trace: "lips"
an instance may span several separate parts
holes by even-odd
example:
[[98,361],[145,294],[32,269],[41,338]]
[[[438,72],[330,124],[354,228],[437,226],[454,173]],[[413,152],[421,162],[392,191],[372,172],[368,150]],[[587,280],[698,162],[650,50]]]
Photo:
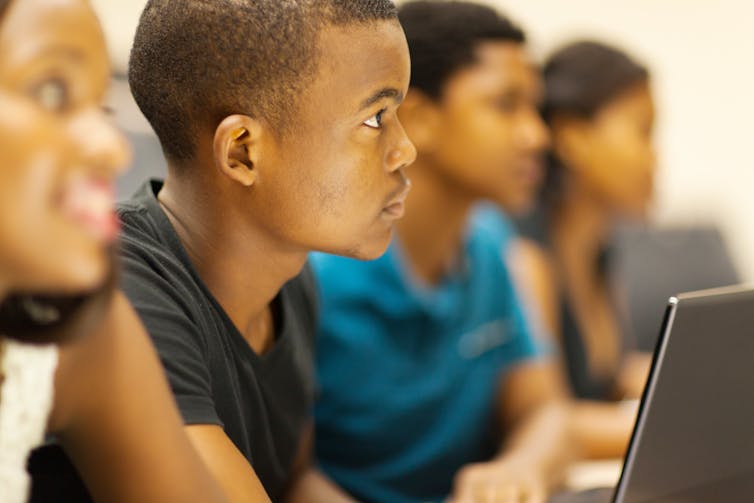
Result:
[[405,202],[411,189],[411,182],[407,178],[404,185],[399,189],[397,194],[393,196],[382,210],[382,215],[390,219],[399,219],[403,217],[405,213]]
[[519,163],[518,169],[518,173],[521,179],[531,184],[538,184],[542,181],[544,174],[544,167],[542,162],[538,157],[533,159],[527,159]]
[[114,192],[112,184],[102,180],[81,177],[71,181],[67,186],[62,199],[62,208],[65,215],[96,238],[106,243],[112,242],[117,236],[119,229],[119,222],[114,212]]

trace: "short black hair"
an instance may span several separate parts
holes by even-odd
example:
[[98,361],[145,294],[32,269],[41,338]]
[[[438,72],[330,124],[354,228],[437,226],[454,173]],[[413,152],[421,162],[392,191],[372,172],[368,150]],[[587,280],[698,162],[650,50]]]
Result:
[[599,42],[586,40],[571,43],[559,49],[548,58],[544,66],[543,73],[545,88],[545,101],[543,107],[543,116],[550,121],[554,115],[563,114],[587,118],[593,116],[600,108],[632,87],[649,79],[649,72],[646,67],[618,48]]
[[440,99],[447,81],[458,71],[476,62],[475,51],[480,43],[487,41],[508,41],[519,44],[525,43],[526,39],[524,32],[504,16],[490,7],[473,3],[457,1],[435,1],[422,0],[408,2],[400,6],[398,15],[407,37],[411,59],[411,86],[420,90],[433,99]]
[[200,127],[215,127],[223,118],[235,113],[245,114],[268,122],[280,133],[285,132],[288,120],[297,109],[298,97],[318,69],[318,40],[321,30],[328,25],[343,26],[397,18],[396,8],[391,0],[149,0],[141,17],[130,58],[129,81],[134,98],[160,139],[165,155],[172,160],[190,160],[195,153],[195,138]]

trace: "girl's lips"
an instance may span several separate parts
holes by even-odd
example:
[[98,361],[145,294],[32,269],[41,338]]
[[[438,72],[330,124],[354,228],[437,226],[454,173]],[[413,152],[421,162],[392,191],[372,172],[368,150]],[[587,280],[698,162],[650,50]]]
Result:
[[68,217],[90,233],[96,238],[106,243],[112,242],[117,236],[120,226],[118,219],[114,212],[114,191],[111,183],[91,178],[78,178],[69,184],[64,194],[62,205],[63,211]]

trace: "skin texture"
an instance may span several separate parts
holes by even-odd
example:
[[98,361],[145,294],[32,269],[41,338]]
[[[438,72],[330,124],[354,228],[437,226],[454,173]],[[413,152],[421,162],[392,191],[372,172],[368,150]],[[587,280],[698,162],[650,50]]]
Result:
[[[9,291],[82,292],[102,284],[111,266],[109,244],[115,236],[108,187],[128,159],[128,151],[121,137],[108,122],[100,107],[110,75],[102,34],[89,4],[81,0],[14,0],[0,21],[0,178],[0,302]],[[124,297],[116,293],[95,329],[83,330],[61,349],[55,382],[55,399],[48,430],[57,434],[88,486],[95,500],[119,503],[209,502],[222,503],[226,500],[187,439],[159,362],[144,330]],[[83,219],[81,202],[96,198],[97,205],[87,208]]]
[[82,180],[110,186],[114,177],[128,160],[129,152],[122,138],[109,122],[100,106],[109,80],[109,67],[99,25],[83,1],[13,1],[0,24],[0,138],[0,240],[0,263],[4,264],[0,284],[37,291],[78,292],[94,288],[103,281],[110,265],[105,245],[114,238],[114,234],[104,235],[94,231],[66,208],[66,200]]
[[[410,67],[408,51],[402,29],[396,21],[382,21],[363,25],[325,28],[320,37],[320,64],[315,79],[300,97],[300,106],[288,134],[280,134],[262,120],[242,115],[229,115],[214,129],[200,134],[196,158],[185,164],[169,166],[166,182],[158,197],[201,277],[256,353],[267,352],[275,340],[270,303],[283,285],[301,271],[310,250],[326,251],[364,259],[378,257],[390,244],[394,222],[401,216],[409,184],[403,169],[414,161],[415,150],[397,118],[397,109],[408,89]],[[251,467],[219,427],[200,425],[185,428],[233,502],[257,501],[260,488]],[[297,479],[291,483],[290,500],[304,499],[336,502],[345,496],[305,464]],[[309,452],[303,448],[302,459],[308,459]]]

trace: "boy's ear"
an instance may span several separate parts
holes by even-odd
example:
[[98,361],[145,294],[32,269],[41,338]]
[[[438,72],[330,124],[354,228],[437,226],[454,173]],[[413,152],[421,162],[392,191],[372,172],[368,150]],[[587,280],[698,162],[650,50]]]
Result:
[[263,131],[263,125],[257,120],[245,115],[232,115],[225,118],[218,126],[215,131],[213,150],[215,165],[224,175],[246,187],[253,186],[258,176],[258,166],[260,159],[261,142]]
[[439,128],[442,124],[441,112],[437,103],[420,90],[410,88],[403,102],[398,110],[399,119],[408,136],[414,144],[419,154],[434,151],[436,144],[439,140]]

